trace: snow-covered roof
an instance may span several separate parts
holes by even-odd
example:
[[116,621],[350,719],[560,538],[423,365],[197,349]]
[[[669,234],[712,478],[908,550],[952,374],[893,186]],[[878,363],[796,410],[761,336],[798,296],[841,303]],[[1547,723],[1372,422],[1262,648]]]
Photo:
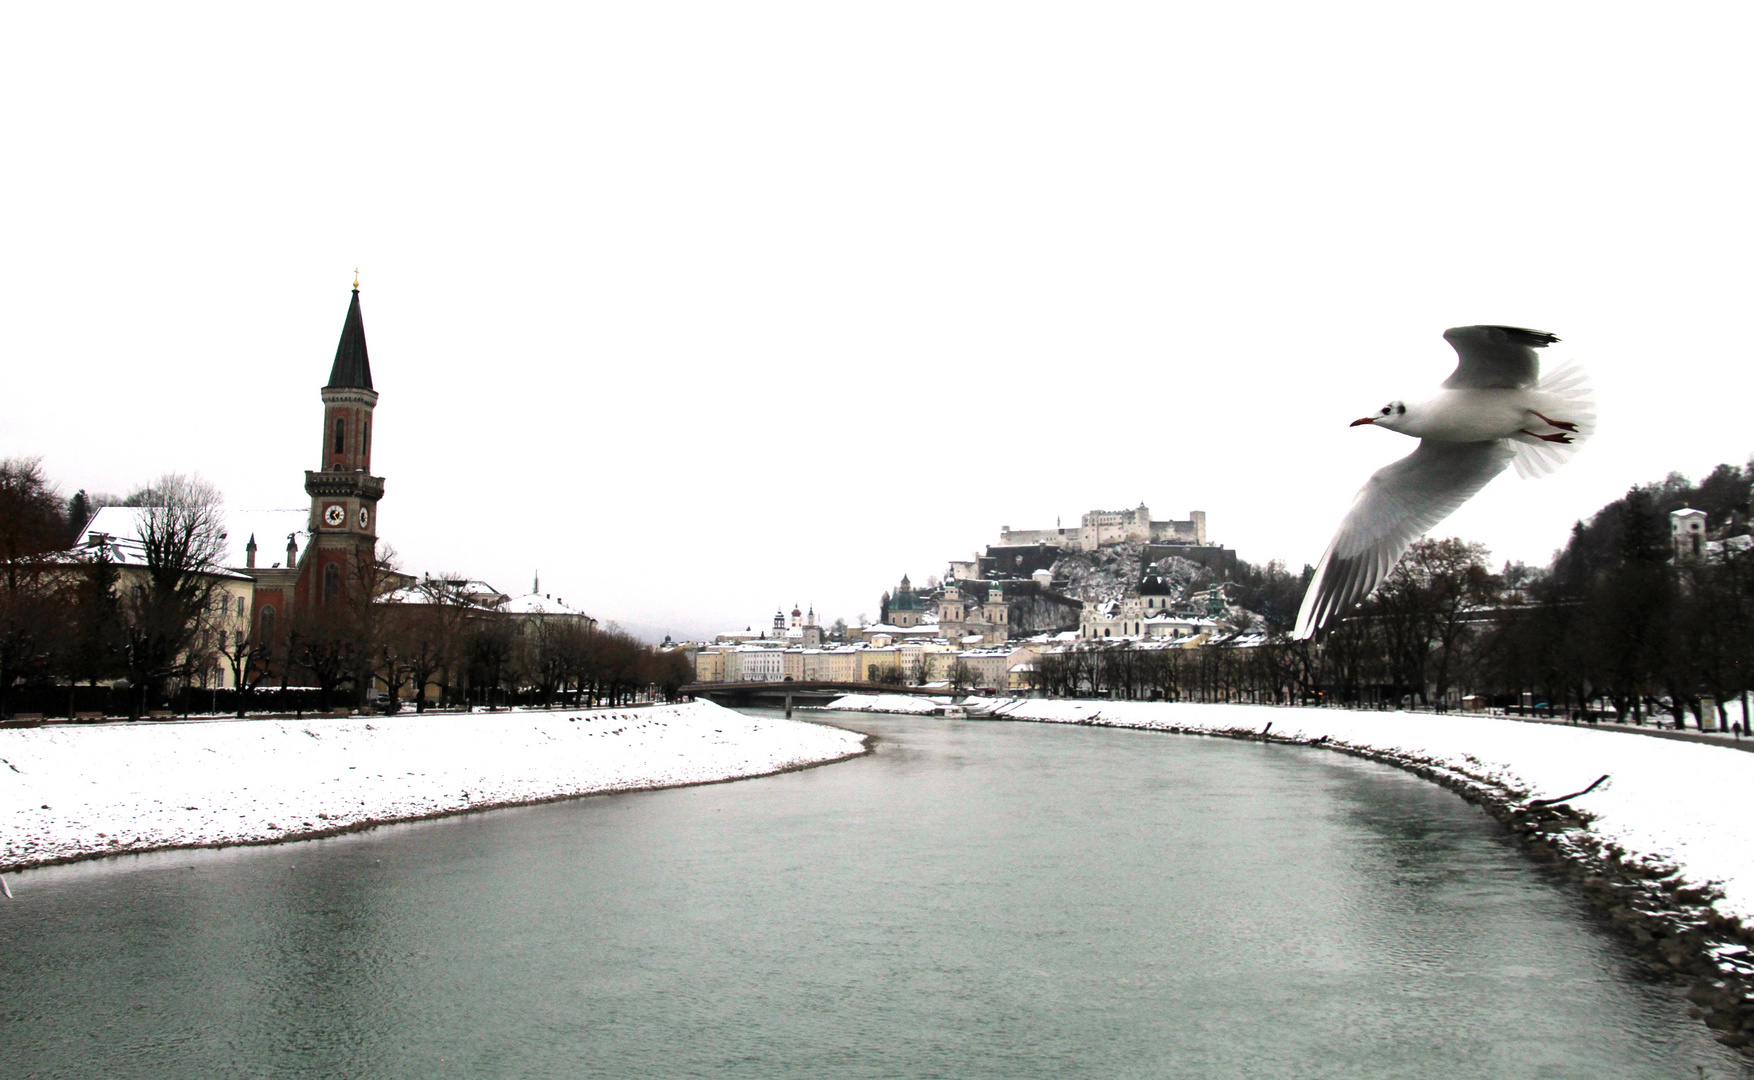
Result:
[[1236,648],[1250,648],[1262,646],[1267,643],[1268,635],[1261,632],[1247,632],[1225,640],[1220,643],[1226,646]]
[[[469,579],[465,580],[448,580],[444,582],[453,596],[461,596],[470,604],[482,608],[493,608],[510,599],[487,583],[479,580]],[[422,604],[435,602],[433,598],[416,583],[386,594],[383,599],[388,603]]]
[[1220,625],[1219,621],[1207,618],[1188,616],[1177,616],[1164,613],[1146,616],[1145,622],[1149,626],[1176,626],[1212,628]]
[[[257,568],[268,568],[284,562],[287,533],[294,533],[301,554],[308,540],[308,510],[241,510],[221,509],[225,537],[220,566],[242,570],[247,562],[246,546],[251,535],[256,535],[258,545]],[[141,564],[144,558],[140,543],[141,521],[148,507],[102,507],[84,527],[75,543],[76,548],[96,547],[94,538],[100,535],[108,538],[105,547],[111,559],[120,564]]]
[[936,624],[923,624],[913,627],[901,627],[889,624],[880,624],[868,625],[861,629],[868,634],[884,634],[892,636],[937,636],[942,632]]
[[549,595],[533,593],[505,600],[498,605],[496,610],[508,613],[525,615],[548,614],[588,617],[582,612]]

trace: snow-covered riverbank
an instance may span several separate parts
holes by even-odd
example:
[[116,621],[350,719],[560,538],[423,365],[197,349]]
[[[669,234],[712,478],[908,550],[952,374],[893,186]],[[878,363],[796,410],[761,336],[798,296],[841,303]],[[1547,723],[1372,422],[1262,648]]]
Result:
[[760,775],[859,754],[865,742],[858,734],[810,723],[751,717],[703,701],[669,706],[565,712],[527,711],[340,719],[219,721],[166,724],[63,726],[0,730],[0,871],[87,856],[174,847],[236,844],[309,837],[381,823],[618,790],[673,786]]

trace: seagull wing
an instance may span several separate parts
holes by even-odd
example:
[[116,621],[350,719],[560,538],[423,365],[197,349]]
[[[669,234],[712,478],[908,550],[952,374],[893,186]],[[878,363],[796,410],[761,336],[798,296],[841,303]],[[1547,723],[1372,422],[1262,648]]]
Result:
[[1456,371],[1441,385],[1451,389],[1529,388],[1537,384],[1539,376],[1539,359],[1535,350],[1560,340],[1550,333],[1505,326],[1477,325],[1448,329],[1443,336],[1457,350],[1459,361]]
[[1423,440],[1413,453],[1377,471],[1359,492],[1338,531],[1320,561],[1301,605],[1295,637],[1308,639],[1371,593],[1390,573],[1408,546],[1456,510],[1509,465],[1515,452],[1508,440],[1462,443]]

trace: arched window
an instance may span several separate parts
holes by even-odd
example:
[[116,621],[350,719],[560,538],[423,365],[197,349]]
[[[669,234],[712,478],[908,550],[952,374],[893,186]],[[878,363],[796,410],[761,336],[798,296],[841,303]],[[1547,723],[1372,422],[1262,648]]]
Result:
[[274,641],[276,617],[276,609],[271,605],[264,605],[259,616],[259,640],[262,644],[271,646]]
[[362,455],[368,455],[370,452],[370,419],[362,421],[362,428],[361,451]]
[[334,437],[334,443],[333,452],[339,454],[344,452],[345,419],[339,417],[335,420]]
[[340,593],[340,576],[339,567],[333,563],[329,563],[324,567],[323,586],[323,600],[325,604],[338,601]]

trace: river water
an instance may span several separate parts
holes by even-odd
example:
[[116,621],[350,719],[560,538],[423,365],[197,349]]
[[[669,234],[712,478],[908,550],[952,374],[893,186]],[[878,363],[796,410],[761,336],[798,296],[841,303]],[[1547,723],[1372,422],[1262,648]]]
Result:
[[1496,824],[1446,791],[1390,768],[1315,750],[1119,730],[861,716],[841,720],[881,739],[872,756],[764,779],[497,811],[279,847],[140,856],[18,874],[0,910],[0,1077],[493,1077],[1130,1078],[1135,1077],[1662,1078],[1749,1076],[1668,987],[1641,982],[1634,961],[1565,888],[1548,881],[1507,843]]

